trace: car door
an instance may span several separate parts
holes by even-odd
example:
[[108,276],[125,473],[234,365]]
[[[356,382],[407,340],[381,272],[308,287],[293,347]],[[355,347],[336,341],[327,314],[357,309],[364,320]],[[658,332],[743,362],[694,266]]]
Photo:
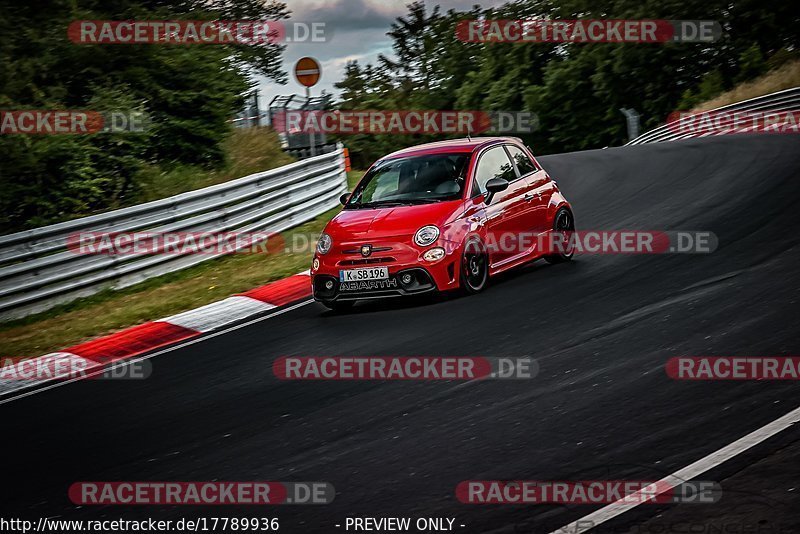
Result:
[[471,194],[473,198],[482,195],[486,198],[485,184],[492,178],[500,178],[509,182],[509,186],[506,190],[496,193],[486,206],[487,245],[489,249],[490,265],[497,265],[519,254],[516,244],[518,234],[525,226],[524,216],[525,202],[523,195],[528,186],[526,181],[520,179],[512,162],[503,146],[497,145],[484,150],[479,156],[475,169]]
[[[524,196],[525,204],[523,217],[528,231],[537,234],[550,230],[547,217],[547,209],[553,193],[553,184],[546,172],[538,166],[526,151],[515,145],[510,144],[506,147],[519,173],[527,182],[528,188]],[[530,242],[533,246],[536,242],[535,235]]]

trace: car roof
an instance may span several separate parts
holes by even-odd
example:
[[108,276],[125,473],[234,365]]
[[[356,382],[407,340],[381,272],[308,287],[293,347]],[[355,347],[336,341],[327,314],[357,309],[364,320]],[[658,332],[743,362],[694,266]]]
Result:
[[418,145],[399,150],[389,154],[379,159],[383,160],[409,156],[413,155],[417,156],[431,154],[453,152],[472,152],[485,146],[502,142],[512,142],[521,143],[521,139],[510,137],[476,137],[472,138],[463,138],[440,141]]

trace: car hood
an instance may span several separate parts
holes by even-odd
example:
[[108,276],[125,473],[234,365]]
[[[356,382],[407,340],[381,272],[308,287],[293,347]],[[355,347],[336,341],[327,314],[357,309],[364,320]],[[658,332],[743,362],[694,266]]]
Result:
[[441,227],[451,221],[458,213],[462,204],[461,200],[429,204],[368,209],[352,209],[342,210],[328,225],[326,231],[335,238],[344,239],[354,239],[367,237],[371,239],[399,237],[411,237],[421,227],[432,224]]

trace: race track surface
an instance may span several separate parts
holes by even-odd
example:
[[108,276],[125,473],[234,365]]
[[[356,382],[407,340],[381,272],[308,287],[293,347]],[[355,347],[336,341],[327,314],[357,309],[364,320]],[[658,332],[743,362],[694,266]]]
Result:
[[[473,479],[659,479],[800,406],[797,382],[681,382],[668,379],[663,366],[669,357],[700,355],[797,355],[800,284],[800,135],[740,135],[540,157],[574,206],[578,229],[708,230],[717,234],[720,246],[712,255],[580,256],[571,264],[550,266],[540,262],[495,280],[484,293],[471,297],[361,305],[349,314],[333,315],[316,303],[156,357],[151,378],[141,381],[82,381],[0,405],[3,426],[2,515],[8,517],[125,518],[253,515],[280,518],[282,533],[337,532],[347,516],[455,517],[458,532],[549,532],[594,510],[591,506],[473,506],[458,503],[453,492],[459,481]],[[180,507],[74,507],[65,494],[71,482],[95,480],[318,480],[331,482],[338,491],[333,505],[209,510]],[[276,357],[297,356],[525,356],[536,358],[541,374],[531,381],[427,382],[279,382],[270,369]],[[795,427],[702,478],[722,480],[800,436]],[[620,522],[648,521],[660,508],[643,505]],[[784,512],[765,504],[763,514],[773,517]],[[800,470],[796,464],[784,466],[797,480]]]

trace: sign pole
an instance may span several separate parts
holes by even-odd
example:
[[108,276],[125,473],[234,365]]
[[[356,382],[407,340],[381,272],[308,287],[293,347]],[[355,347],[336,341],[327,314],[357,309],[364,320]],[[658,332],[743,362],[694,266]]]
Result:
[[[299,59],[295,66],[295,76],[298,82],[305,87],[306,103],[306,112],[314,111],[309,109],[311,96],[310,88],[318,82],[321,75],[321,67],[318,61],[310,57],[304,57]],[[315,136],[313,131],[309,132],[310,155],[314,157],[316,151],[315,144]]]
[[[310,153],[312,157],[316,155],[315,152],[315,136],[313,130],[309,131],[310,137]],[[306,86],[306,90],[307,106],[310,102],[310,90],[311,90],[310,86]]]

